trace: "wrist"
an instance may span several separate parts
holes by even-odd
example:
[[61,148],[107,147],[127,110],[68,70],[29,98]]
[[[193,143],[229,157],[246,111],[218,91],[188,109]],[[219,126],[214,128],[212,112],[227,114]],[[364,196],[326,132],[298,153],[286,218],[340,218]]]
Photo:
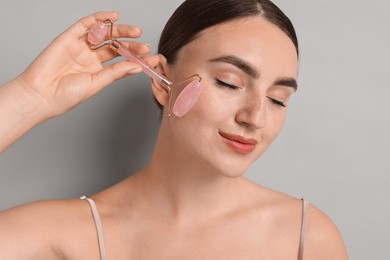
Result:
[[21,85],[15,79],[0,87],[0,153],[1,153],[17,140],[31,129],[51,117],[45,108],[37,94],[31,93]]
[[38,124],[54,116],[55,115],[51,115],[49,107],[43,97],[38,94],[34,89],[28,86],[18,77],[6,84],[4,91],[8,102],[14,111],[14,115],[18,117],[22,120],[27,120]]

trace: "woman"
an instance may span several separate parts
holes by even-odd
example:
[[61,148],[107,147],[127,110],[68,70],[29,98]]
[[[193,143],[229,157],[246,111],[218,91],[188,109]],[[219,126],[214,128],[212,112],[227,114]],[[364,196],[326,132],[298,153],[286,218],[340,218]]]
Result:
[[[161,36],[158,57],[149,57],[144,59],[175,83],[195,74],[202,76],[203,91],[197,103],[187,114],[180,118],[168,117],[170,97],[166,89],[153,81],[151,85],[156,100],[163,108],[160,132],[151,160],[145,168],[116,185],[91,197],[88,201],[76,199],[72,200],[36,202],[0,213],[0,259],[106,259],[159,259],[348,259],[338,230],[330,219],[312,205],[306,210],[301,200],[266,188],[245,179],[243,175],[252,162],[258,159],[278,134],[283,125],[289,98],[295,91],[298,66],[298,45],[291,21],[269,0],[186,0],[176,11],[168,22]],[[3,150],[24,133],[40,122],[66,111],[94,94],[114,80],[140,71],[137,65],[125,61],[102,69],[101,63],[115,57],[109,48],[91,52],[83,35],[96,21],[108,19],[117,20],[118,13],[98,13],[81,20],[57,38],[23,74],[0,89],[1,106],[0,119],[8,119],[0,131],[3,140],[0,146]],[[136,37],[140,35],[139,29],[123,25],[114,27],[114,37]],[[130,43],[129,47],[141,55],[148,53],[148,48],[141,44]],[[63,62],[52,68],[53,58],[57,58]],[[69,60],[59,59],[71,56]]]

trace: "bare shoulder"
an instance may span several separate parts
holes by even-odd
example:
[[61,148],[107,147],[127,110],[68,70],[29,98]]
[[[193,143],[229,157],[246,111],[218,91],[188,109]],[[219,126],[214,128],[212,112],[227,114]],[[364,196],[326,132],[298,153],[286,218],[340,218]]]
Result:
[[[310,202],[308,213],[308,224],[304,255],[304,259],[314,259],[323,260],[334,259],[341,260],[348,259],[348,257],[343,240],[338,229],[332,220],[323,212]],[[255,190],[258,192],[258,197],[266,198],[267,203],[272,210],[272,218],[277,227],[277,231],[281,232],[287,236],[289,241],[293,240],[297,233],[300,233],[302,221],[302,209],[303,205],[302,200],[274,190],[256,184]],[[286,235],[292,234],[290,237]]]
[[62,247],[65,239],[69,236],[69,232],[74,231],[81,227],[83,221],[85,221],[89,214],[87,205],[82,200],[59,200],[57,201],[43,201],[33,202],[4,211],[0,213],[0,259],[61,259],[64,257]]
[[343,260],[348,258],[347,252],[342,238],[338,229],[332,220],[324,213],[319,209],[313,205],[310,205],[309,210],[308,226],[308,230],[306,242],[305,247],[305,259],[338,259]]

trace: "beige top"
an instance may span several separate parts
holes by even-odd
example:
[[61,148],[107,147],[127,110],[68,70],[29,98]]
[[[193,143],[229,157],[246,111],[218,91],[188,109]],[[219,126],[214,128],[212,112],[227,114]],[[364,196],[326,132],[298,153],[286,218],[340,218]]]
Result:
[[[95,223],[98,239],[100,255],[100,259],[102,260],[106,260],[106,254],[104,242],[103,230],[100,218],[95,202],[91,199],[86,197],[87,196],[82,196],[81,199],[83,199],[87,200],[91,208],[93,218]],[[300,242],[298,254],[298,260],[303,260],[303,257],[305,241],[307,232],[308,216],[308,210],[309,202],[303,199],[302,200],[302,216],[300,236]]]

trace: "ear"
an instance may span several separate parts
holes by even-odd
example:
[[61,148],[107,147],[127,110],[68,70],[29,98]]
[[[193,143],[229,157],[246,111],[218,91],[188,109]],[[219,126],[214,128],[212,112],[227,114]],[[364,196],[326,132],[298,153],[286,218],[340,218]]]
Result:
[[[165,107],[169,102],[169,97],[170,93],[169,93],[168,89],[167,89],[154,79],[152,79],[152,82],[151,87],[155,98],[159,104]],[[160,61],[160,62],[155,69],[164,76],[167,75],[168,67],[166,58],[162,55],[158,54]]]

